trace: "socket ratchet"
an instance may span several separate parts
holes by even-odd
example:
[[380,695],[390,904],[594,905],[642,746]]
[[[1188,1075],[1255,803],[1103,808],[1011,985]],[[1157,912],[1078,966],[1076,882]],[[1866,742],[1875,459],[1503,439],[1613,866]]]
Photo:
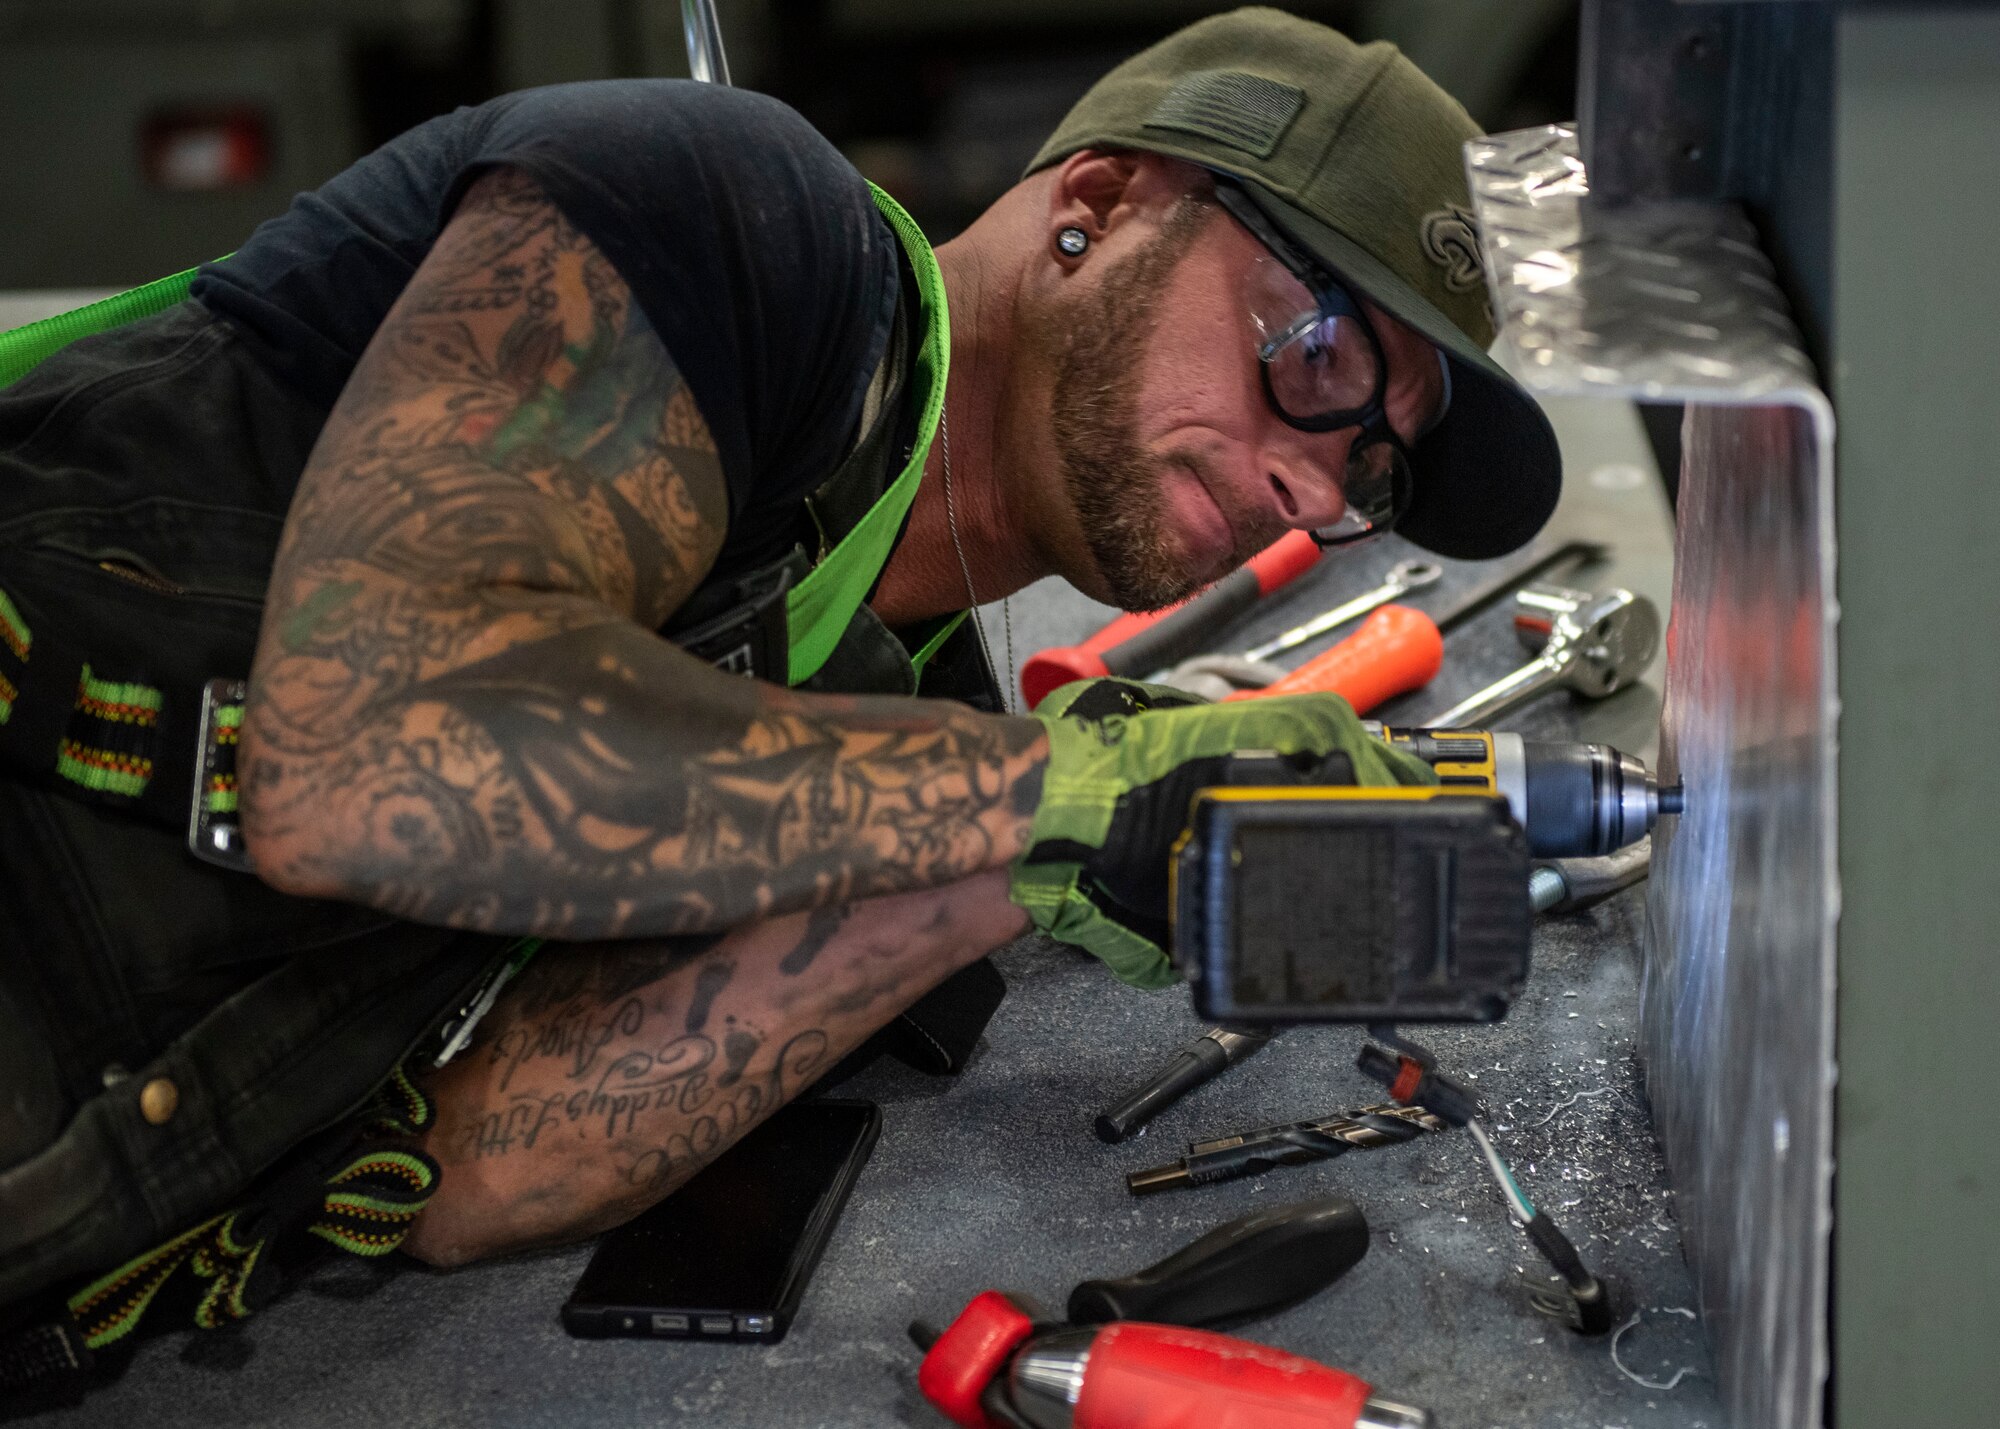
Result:
[[1432,562],[1405,560],[1392,567],[1382,585],[1329,610],[1245,652],[1244,659],[1264,660],[1303,644],[1410,592],[1436,583],[1443,575],[1442,567]]
[[1516,599],[1524,614],[1516,625],[1525,637],[1548,633],[1535,660],[1424,724],[1433,729],[1476,728],[1554,688],[1568,688],[1587,698],[1602,699],[1636,680],[1653,658],[1661,631],[1656,609],[1650,599],[1621,588],[1595,595],[1550,584],[1526,587]]

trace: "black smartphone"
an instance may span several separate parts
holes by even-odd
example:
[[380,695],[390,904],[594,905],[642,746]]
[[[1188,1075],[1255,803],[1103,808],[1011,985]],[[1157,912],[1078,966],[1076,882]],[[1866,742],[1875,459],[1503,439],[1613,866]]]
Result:
[[784,1107],[663,1202],[604,1236],[560,1313],[564,1327],[572,1336],[679,1338],[775,1343],[784,1337],[831,1232],[880,1131],[881,1111],[871,1102],[827,1099]]

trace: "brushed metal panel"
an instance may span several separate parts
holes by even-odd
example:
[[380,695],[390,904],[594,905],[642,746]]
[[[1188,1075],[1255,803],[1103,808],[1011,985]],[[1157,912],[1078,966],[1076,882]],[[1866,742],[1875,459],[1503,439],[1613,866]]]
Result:
[[1831,1218],[1834,952],[1837,919],[1832,417],[1749,222],[1731,205],[1686,202],[1593,204],[1572,129],[1558,126],[1474,140],[1466,155],[1501,332],[1500,356],[1536,393],[1622,396],[1687,402],[1661,741],[1662,778],[1685,781],[1688,812],[1656,833],[1641,1014],[1648,1091],[1671,1171],[1684,1238],[1732,1422],[1747,1429],[1812,1429],[1820,1423],[1827,1362],[1826,1299]]

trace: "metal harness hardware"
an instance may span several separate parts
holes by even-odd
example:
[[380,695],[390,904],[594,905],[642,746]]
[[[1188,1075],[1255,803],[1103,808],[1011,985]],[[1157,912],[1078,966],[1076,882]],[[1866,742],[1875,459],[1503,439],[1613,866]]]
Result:
[[[188,712],[195,706],[193,683],[152,685],[96,676],[85,656],[53,630],[38,641],[4,592],[0,592],[0,762],[18,767],[30,777],[109,806],[127,808],[185,831],[188,850],[207,863],[246,872],[251,868],[240,825],[237,753],[246,689],[243,679],[213,678],[202,684],[190,775],[180,760],[190,748]],[[887,484],[879,487],[892,424],[886,420],[817,493],[821,498],[844,488],[870,495],[850,503],[854,514],[817,563],[800,570],[790,560],[751,575],[743,597],[699,628],[669,637],[724,669],[796,686],[814,677],[840,644],[889,557],[915,495],[942,411],[950,348],[947,301],[934,253],[913,221],[887,194],[871,185],[872,198],[907,259],[917,298],[916,358],[898,384],[915,415],[913,439],[888,463]],[[117,297],[0,335],[0,389],[73,340],[162,311],[186,298],[193,269]],[[910,659],[918,672],[957,625],[940,630]],[[167,787],[190,789],[185,811]]]
[[210,679],[203,688],[187,838],[188,847],[195,856],[213,864],[245,872],[252,869],[240,827],[237,763],[240,732],[247,686],[244,680]]

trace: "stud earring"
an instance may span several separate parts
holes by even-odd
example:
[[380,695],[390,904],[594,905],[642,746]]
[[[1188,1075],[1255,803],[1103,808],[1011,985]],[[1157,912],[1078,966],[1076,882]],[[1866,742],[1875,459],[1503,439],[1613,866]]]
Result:
[[1066,256],[1074,258],[1082,255],[1089,245],[1088,235],[1080,228],[1072,226],[1060,229],[1056,241],[1059,251]]

